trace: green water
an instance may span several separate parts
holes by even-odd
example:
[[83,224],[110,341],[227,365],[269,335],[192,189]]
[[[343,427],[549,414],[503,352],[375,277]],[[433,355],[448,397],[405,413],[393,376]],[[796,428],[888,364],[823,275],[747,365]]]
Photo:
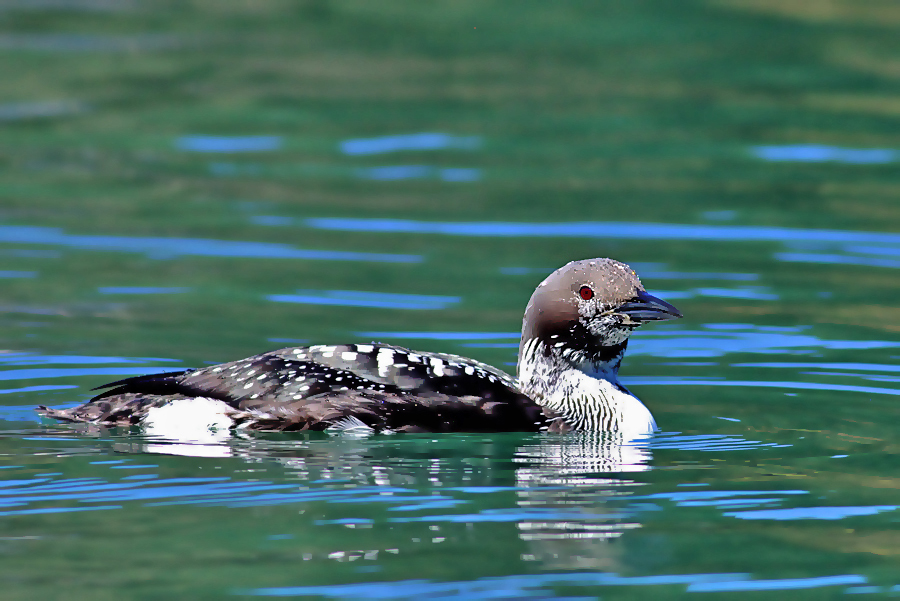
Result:
[[[834,598],[900,595],[898,416],[900,337],[897,270],[900,266],[900,9],[887,0],[764,0],[588,2],[474,1],[69,2],[0,2],[0,481],[0,583],[4,599],[207,599],[276,596],[343,599]],[[200,445],[38,421],[34,405],[70,406],[90,398],[90,388],[127,375],[210,364],[302,342],[384,342],[464,355],[512,370],[522,310],[543,275],[570,260],[607,255],[634,265],[650,290],[681,308],[686,318],[636,332],[622,370],[623,381],[652,409],[662,433],[624,449],[598,436],[494,435],[340,437],[307,435],[211,436]]]

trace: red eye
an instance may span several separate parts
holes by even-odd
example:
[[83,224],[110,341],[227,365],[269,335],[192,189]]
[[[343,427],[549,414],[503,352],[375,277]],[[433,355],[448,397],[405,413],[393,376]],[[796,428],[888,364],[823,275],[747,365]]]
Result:
[[588,300],[592,299],[594,295],[594,291],[588,286],[582,286],[579,291],[580,297],[584,300]]

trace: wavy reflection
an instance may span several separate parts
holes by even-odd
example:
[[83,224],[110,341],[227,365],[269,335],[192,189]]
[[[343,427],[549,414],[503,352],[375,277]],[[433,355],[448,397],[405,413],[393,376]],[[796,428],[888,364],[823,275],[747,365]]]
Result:
[[650,470],[652,456],[645,439],[628,440],[615,433],[585,432],[562,436],[546,435],[534,443],[520,446],[515,453],[517,492],[516,505],[533,513],[517,523],[518,537],[528,545],[528,552],[522,555],[523,559],[540,563],[546,569],[585,569],[620,570],[625,562],[623,552],[614,542],[626,532],[640,528],[642,524],[637,513],[623,509],[625,499],[633,494],[639,483],[620,474]]
[[86,235],[67,234],[59,228],[32,226],[0,226],[0,243],[21,243],[56,246],[95,251],[137,253],[156,259],[170,259],[183,256],[230,257],[266,259],[289,259],[415,263],[424,260],[420,255],[317,250],[297,248],[287,244],[193,238]]
[[481,147],[482,141],[481,136],[462,136],[439,133],[424,132],[420,133],[369,138],[350,139],[340,142],[340,152],[350,156],[381,154],[404,151],[425,151],[450,149],[465,150],[473,150]]
[[[212,457],[237,457],[254,463],[276,461],[291,472],[295,479],[306,482],[353,482],[355,493],[346,492],[340,503],[386,504],[389,511],[399,514],[387,519],[388,523],[429,525],[434,528],[450,529],[481,524],[513,524],[516,537],[529,547],[521,558],[547,567],[573,569],[618,569],[622,565],[621,550],[610,543],[627,532],[642,527],[638,513],[622,508],[639,483],[622,475],[650,470],[652,457],[647,439],[628,440],[610,433],[585,433],[526,436],[527,441],[509,447],[505,436],[496,441],[486,437],[460,437],[487,454],[483,461],[467,455],[454,457],[449,451],[462,441],[452,436],[429,440],[418,437],[367,437],[332,436],[325,440],[304,440],[302,444],[246,436],[216,439],[220,434],[212,432],[207,439],[195,436],[189,440],[158,437],[125,447],[117,445],[120,451]],[[481,498],[512,494],[511,506],[479,508]],[[296,502],[303,500],[292,494],[268,495],[267,503]],[[501,466],[507,460],[511,464],[508,470]]]

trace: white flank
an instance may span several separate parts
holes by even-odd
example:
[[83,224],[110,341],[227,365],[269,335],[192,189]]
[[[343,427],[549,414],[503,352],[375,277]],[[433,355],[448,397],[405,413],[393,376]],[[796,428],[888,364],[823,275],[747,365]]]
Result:
[[150,409],[143,421],[144,430],[148,435],[171,441],[207,444],[222,442],[230,437],[230,429],[234,424],[234,420],[229,416],[235,412],[226,402],[204,397],[175,400],[161,407]]

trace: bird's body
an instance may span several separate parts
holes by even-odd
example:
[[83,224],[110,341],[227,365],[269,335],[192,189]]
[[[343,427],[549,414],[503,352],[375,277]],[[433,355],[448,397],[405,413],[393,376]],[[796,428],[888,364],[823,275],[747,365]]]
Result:
[[242,428],[260,430],[346,430],[372,432],[449,432],[606,430],[640,434],[656,429],[653,417],[643,404],[617,381],[617,373],[631,330],[644,321],[680,317],[677,309],[646,293],[633,271],[625,265],[605,258],[571,263],[553,273],[537,288],[525,312],[517,378],[480,362],[455,355],[415,351],[381,343],[286,348],[211,367],[130,378],[104,386],[107,390],[81,406],[63,410],[38,408],[43,415],[60,420],[114,426],[142,425],[150,429],[165,424],[189,424],[212,429]]

